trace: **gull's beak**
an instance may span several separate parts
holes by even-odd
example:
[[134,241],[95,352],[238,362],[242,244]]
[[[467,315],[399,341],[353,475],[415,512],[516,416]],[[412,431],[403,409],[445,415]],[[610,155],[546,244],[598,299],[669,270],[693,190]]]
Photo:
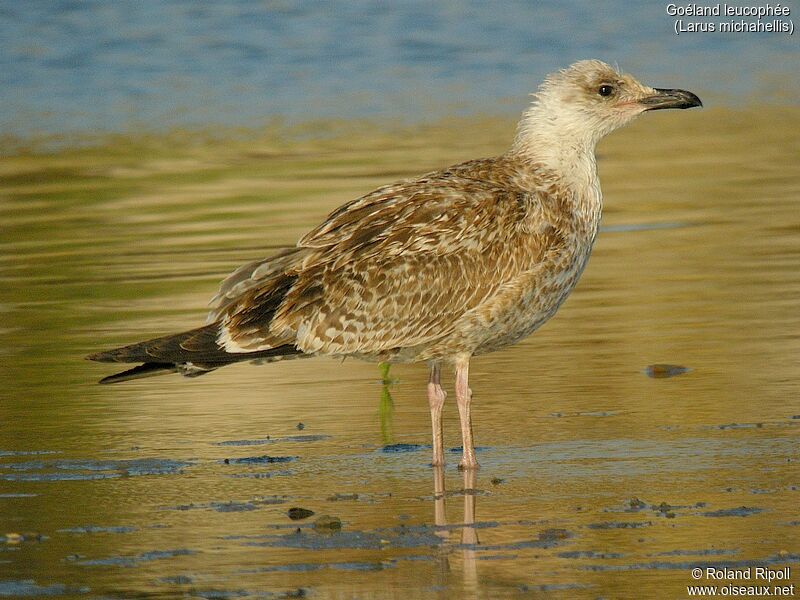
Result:
[[702,107],[702,102],[698,96],[688,91],[677,89],[663,89],[655,88],[656,94],[645,97],[639,100],[639,104],[645,106],[645,110],[672,109],[685,109],[695,107]]

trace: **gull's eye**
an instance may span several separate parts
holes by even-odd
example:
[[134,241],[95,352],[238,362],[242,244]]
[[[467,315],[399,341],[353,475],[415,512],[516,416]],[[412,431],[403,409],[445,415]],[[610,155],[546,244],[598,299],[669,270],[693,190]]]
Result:
[[605,97],[609,96],[614,92],[614,88],[610,85],[604,84],[599,87],[598,92],[599,95]]

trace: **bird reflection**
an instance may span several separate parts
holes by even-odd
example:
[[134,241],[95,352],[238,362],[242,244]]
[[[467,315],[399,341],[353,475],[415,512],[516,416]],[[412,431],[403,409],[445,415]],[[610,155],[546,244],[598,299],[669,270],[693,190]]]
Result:
[[[462,470],[463,482],[463,489],[459,493],[464,496],[462,527],[454,529],[447,527],[446,506],[447,493],[445,487],[444,467],[436,464],[433,468],[434,478],[434,521],[437,528],[437,534],[443,541],[440,562],[440,576],[445,580],[450,571],[450,565],[449,558],[452,554],[453,547],[457,545],[461,552],[463,584],[465,597],[477,597],[477,580],[476,547],[479,543],[475,522],[475,515],[477,490],[476,486],[477,472],[473,469]],[[456,544],[450,540],[451,534],[460,529],[460,542]]]

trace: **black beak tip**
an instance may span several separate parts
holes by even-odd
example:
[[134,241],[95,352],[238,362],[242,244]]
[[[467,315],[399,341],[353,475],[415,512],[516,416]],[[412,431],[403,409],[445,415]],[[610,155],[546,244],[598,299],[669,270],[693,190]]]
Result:
[[665,89],[655,88],[657,95],[642,100],[642,103],[648,107],[648,110],[667,109],[667,108],[684,109],[698,107],[702,107],[703,103],[697,95],[689,91],[677,89]]
[[679,108],[685,108],[702,107],[703,104],[700,98],[695,94],[691,92],[683,90],[678,90],[685,99],[686,105]]

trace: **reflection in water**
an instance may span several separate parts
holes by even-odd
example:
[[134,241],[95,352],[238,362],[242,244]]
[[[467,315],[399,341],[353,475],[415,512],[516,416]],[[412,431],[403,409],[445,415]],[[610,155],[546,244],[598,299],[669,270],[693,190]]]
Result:
[[463,554],[463,573],[464,589],[472,597],[476,597],[478,592],[478,585],[476,555],[476,550],[475,546],[479,543],[477,531],[473,526],[475,522],[476,488],[476,470],[466,468],[463,472],[464,480],[463,484],[464,504],[463,526],[461,538],[461,543],[464,547]]
[[[473,469],[463,469],[463,488],[460,492],[463,496],[463,518],[460,530],[460,543],[459,547],[461,554],[462,572],[461,577],[463,584],[464,597],[477,597],[478,589],[478,584],[476,554],[476,547],[479,543],[477,532],[474,526],[477,489],[476,490],[477,471]],[[450,569],[449,556],[452,552],[452,543],[450,539],[453,530],[447,527],[445,478],[443,465],[433,465],[434,500],[434,513],[435,525],[439,528],[435,534],[442,538],[443,544],[440,550],[440,565],[442,581],[447,581],[446,575]]]

